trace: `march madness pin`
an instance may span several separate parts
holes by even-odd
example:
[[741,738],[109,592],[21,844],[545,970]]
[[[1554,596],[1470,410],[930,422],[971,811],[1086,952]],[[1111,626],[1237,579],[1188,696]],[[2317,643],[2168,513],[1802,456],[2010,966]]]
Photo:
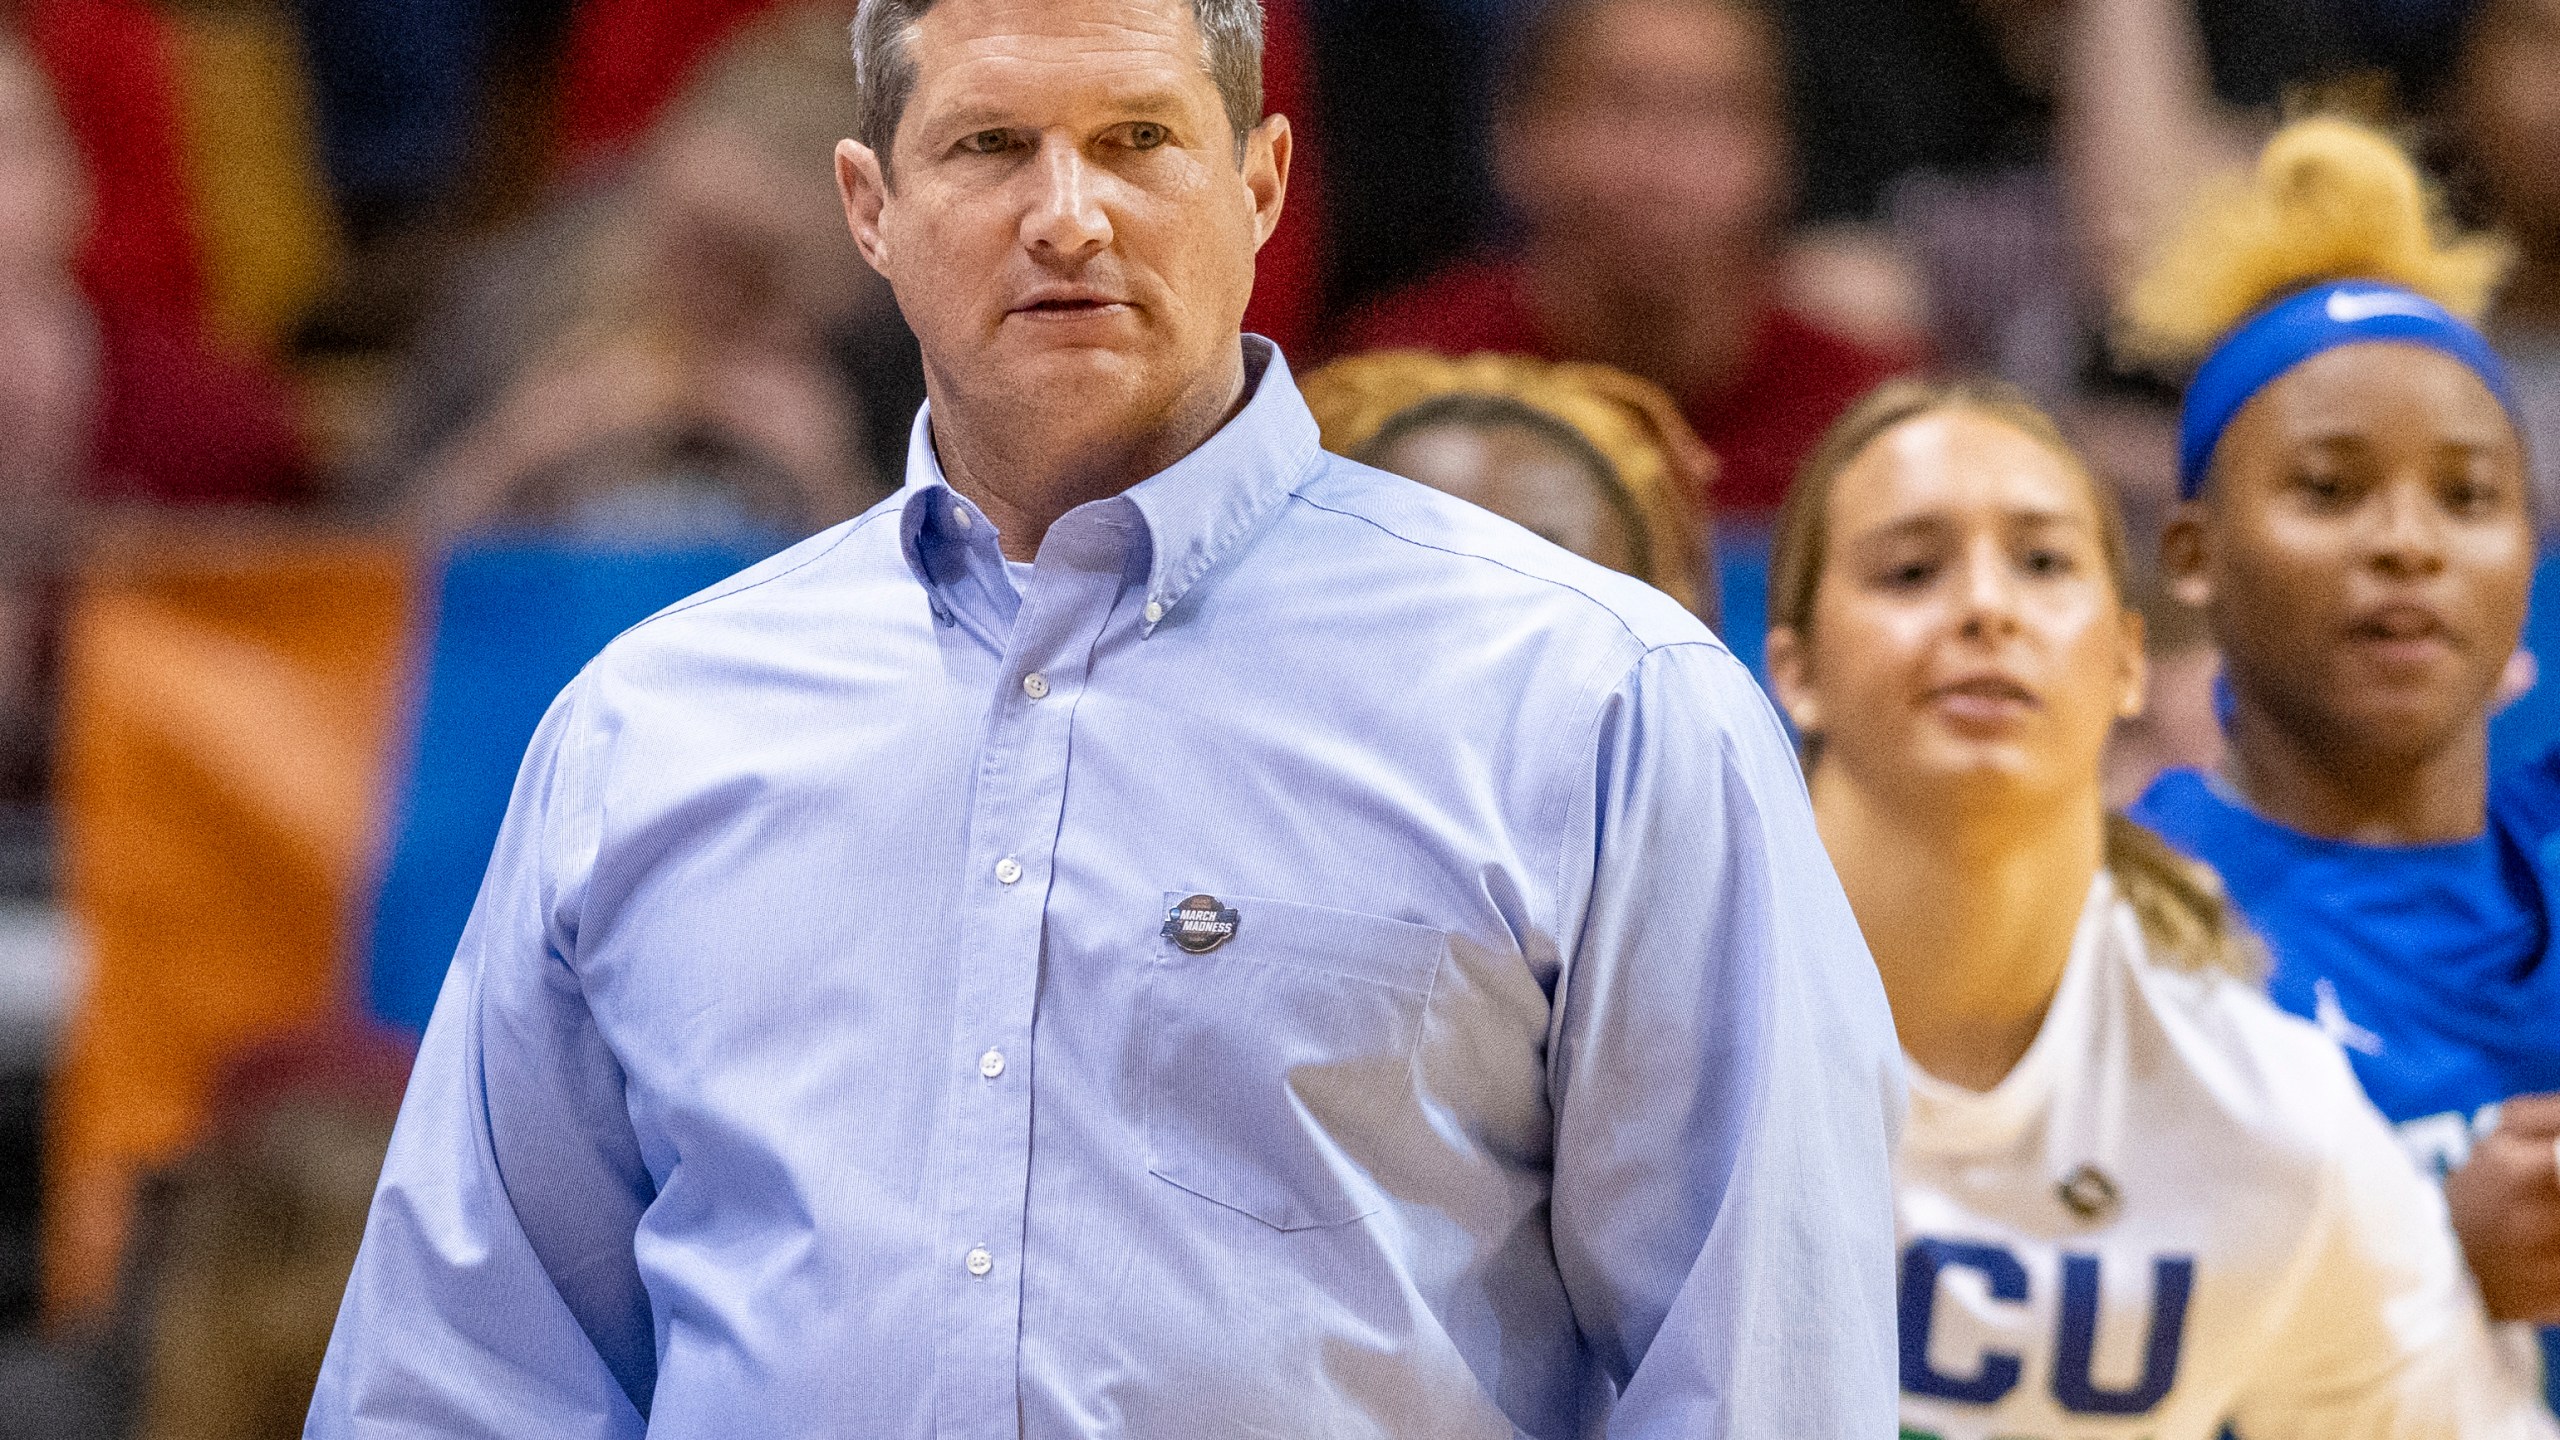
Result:
[[1195,894],[1176,903],[1170,910],[1160,933],[1189,954],[1208,954],[1233,938],[1240,925],[1239,911],[1223,905],[1215,896]]
[[2102,1171],[2092,1165],[2083,1164],[2056,1185],[2057,1198],[2076,1216],[2085,1222],[2099,1223],[2112,1218],[2121,1205],[2121,1195],[2115,1183]]

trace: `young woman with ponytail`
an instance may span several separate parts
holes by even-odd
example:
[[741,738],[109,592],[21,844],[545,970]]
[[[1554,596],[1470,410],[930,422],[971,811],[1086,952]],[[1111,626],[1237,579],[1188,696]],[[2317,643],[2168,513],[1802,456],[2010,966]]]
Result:
[[2441,1197],[2401,1152],[2332,1043],[2263,999],[2257,950],[2209,874],[2104,807],[2099,761],[2114,721],[2136,709],[2142,689],[2141,622],[2125,605],[2125,530],[2110,497],[2040,413],[2006,387],[1892,382],[1844,417],[1810,462],[1782,512],[1773,565],[1768,661],[1777,692],[1803,737],[1815,815],[1882,975],[1911,1070],[1912,1109],[1897,1167],[1902,1434],[1909,1440],[2118,1435],[2210,1440],[2228,1423],[2249,1440],[2551,1436],[2528,1379],[2503,1362],[2450,1234]]
[[2163,563],[2175,592],[2203,609],[2224,658],[2229,749],[2220,773],[2164,775],[2134,809],[2179,848],[2214,865],[2272,952],[2271,997],[2340,1041],[2367,1091],[2425,1167],[2443,1175],[2456,1229],[2494,1317],[2560,1321],[2560,1096],[2560,1022],[2560,964],[2553,960],[2554,835],[2560,835],[2560,777],[2541,767],[2491,784],[2487,725],[2521,632],[2536,552],[2524,447],[2505,370],[2474,324],[2504,263],[2499,244],[2447,233],[2420,175],[2387,137],[2325,118],[2291,125],[2268,144],[2254,175],[2207,191],[2130,300],[2129,340],[2167,359],[2201,359],[2184,402],[2181,478],[2187,501],[2164,534]]

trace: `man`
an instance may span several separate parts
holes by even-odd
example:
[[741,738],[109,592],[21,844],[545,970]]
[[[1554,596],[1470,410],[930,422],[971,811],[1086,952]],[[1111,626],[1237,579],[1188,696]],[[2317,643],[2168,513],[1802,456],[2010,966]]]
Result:
[[837,156],[852,232],[919,334],[930,386],[900,496],[625,634],[563,694],[535,741],[486,886],[430,1029],[315,1404],[311,1436],[1577,1436],[1871,1436],[1889,1429],[1895,1388],[1887,1156],[1900,1072],[1878,985],[1816,838],[1782,730],[1732,657],[1668,599],[1422,487],[1324,455],[1279,354],[1238,332],[1257,246],[1279,219],[1291,144],[1285,119],[1260,115],[1252,0],[868,0],[858,17],[858,134]]
[[1495,127],[1496,181],[1526,233],[1517,257],[1466,261],[1378,302],[1350,325],[1352,348],[1417,346],[1457,355],[1489,350],[1608,363],[1671,390],[1722,463],[1714,499],[1720,510],[1769,511],[1781,500],[1797,466],[1837,415],[1901,364],[1788,310],[1774,294],[1792,187],[1784,69],[1774,19],[1754,0],[1559,0],[1541,10],[1515,45]]

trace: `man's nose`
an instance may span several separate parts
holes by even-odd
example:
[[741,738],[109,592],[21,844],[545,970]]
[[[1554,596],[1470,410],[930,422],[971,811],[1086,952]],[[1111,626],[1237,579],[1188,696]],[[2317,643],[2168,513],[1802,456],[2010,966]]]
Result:
[[1072,142],[1045,138],[1033,173],[1039,189],[1021,227],[1023,242],[1038,258],[1068,261],[1085,259],[1107,247],[1112,239],[1111,222],[1098,194],[1106,180]]

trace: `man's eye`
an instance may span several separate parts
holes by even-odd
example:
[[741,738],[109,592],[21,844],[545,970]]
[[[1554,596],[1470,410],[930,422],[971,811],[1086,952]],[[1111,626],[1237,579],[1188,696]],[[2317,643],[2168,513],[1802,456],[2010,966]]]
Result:
[[1132,126],[1128,133],[1128,143],[1133,149],[1146,150],[1160,147],[1170,140],[1170,132],[1165,126],[1155,123],[1141,122]]
[[2302,472],[2295,477],[2295,485],[2306,497],[2323,506],[2333,506],[2344,502],[2349,497],[2349,486],[2343,478],[2333,474],[2318,472]]
[[2076,567],[2074,557],[2059,548],[2039,547],[2028,550],[2023,558],[2024,567],[2030,575],[2041,577],[2065,576],[2073,573]]
[[1937,571],[1934,562],[1923,560],[1913,560],[1885,566],[1877,577],[1885,589],[1906,590],[1926,585]]
[[1001,130],[986,130],[969,135],[962,142],[962,148],[976,154],[1000,154],[1011,146],[1012,138],[1008,132]]

